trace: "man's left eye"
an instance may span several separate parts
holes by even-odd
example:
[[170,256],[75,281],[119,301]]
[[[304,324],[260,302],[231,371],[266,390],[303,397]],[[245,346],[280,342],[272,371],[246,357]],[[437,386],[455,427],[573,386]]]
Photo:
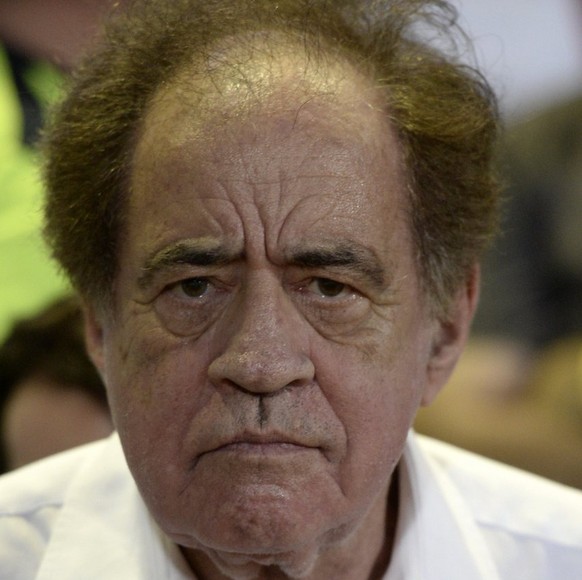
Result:
[[194,277],[181,281],[179,285],[183,293],[187,296],[191,298],[200,298],[207,292],[210,283],[208,279],[203,277]]
[[327,298],[332,298],[337,297],[347,290],[347,285],[328,278],[314,278],[310,285],[314,291],[322,297]]

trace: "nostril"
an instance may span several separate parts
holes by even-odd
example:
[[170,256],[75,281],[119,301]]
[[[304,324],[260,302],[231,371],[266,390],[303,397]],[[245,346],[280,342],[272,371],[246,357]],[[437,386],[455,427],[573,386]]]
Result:
[[307,386],[311,381],[311,379],[305,378],[298,378],[288,383],[287,387],[285,388],[302,387]]
[[225,386],[233,389],[246,391],[246,389],[245,389],[239,385],[234,381],[228,378],[222,378],[220,382]]

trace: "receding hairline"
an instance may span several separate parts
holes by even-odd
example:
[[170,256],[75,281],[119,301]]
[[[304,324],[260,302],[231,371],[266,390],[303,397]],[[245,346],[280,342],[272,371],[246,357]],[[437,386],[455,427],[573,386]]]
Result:
[[[182,112],[181,104],[191,110],[196,107],[196,119],[201,127],[209,121],[223,126],[234,120],[246,119],[253,114],[284,108],[296,97],[308,102],[314,99],[324,104],[352,103],[354,110],[361,105],[387,116],[386,88],[376,84],[371,73],[343,52],[339,53],[333,46],[320,48],[315,55],[302,40],[279,30],[261,30],[223,38],[216,42],[204,57],[197,56],[179,67],[174,74],[155,90],[141,118],[141,129],[152,118],[152,112],[169,114],[168,102],[173,102],[175,112]],[[337,117],[337,123],[341,125],[342,119]]]

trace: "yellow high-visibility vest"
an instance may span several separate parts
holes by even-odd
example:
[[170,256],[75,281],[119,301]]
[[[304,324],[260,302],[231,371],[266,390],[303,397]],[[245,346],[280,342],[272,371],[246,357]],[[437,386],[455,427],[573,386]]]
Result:
[[[49,257],[41,236],[42,218],[42,190],[38,160],[34,151],[22,142],[23,115],[8,60],[0,46],[0,341],[16,319],[33,314],[50,300],[64,292],[69,287]],[[44,109],[58,95],[61,76],[47,65],[39,63],[28,70],[25,81]]]

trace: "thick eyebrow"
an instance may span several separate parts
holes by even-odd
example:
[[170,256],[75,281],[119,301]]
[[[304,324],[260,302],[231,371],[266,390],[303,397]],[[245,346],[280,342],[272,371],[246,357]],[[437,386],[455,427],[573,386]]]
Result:
[[386,272],[382,263],[376,254],[371,249],[352,242],[339,242],[315,248],[297,248],[289,253],[289,262],[293,265],[306,268],[340,267],[361,275],[376,287],[380,289],[384,287],[386,282]]
[[198,240],[184,240],[168,246],[148,257],[145,262],[137,281],[140,288],[147,288],[158,273],[176,266],[185,264],[195,266],[218,266],[234,262],[242,257],[239,253],[235,253],[222,246],[204,239]]

